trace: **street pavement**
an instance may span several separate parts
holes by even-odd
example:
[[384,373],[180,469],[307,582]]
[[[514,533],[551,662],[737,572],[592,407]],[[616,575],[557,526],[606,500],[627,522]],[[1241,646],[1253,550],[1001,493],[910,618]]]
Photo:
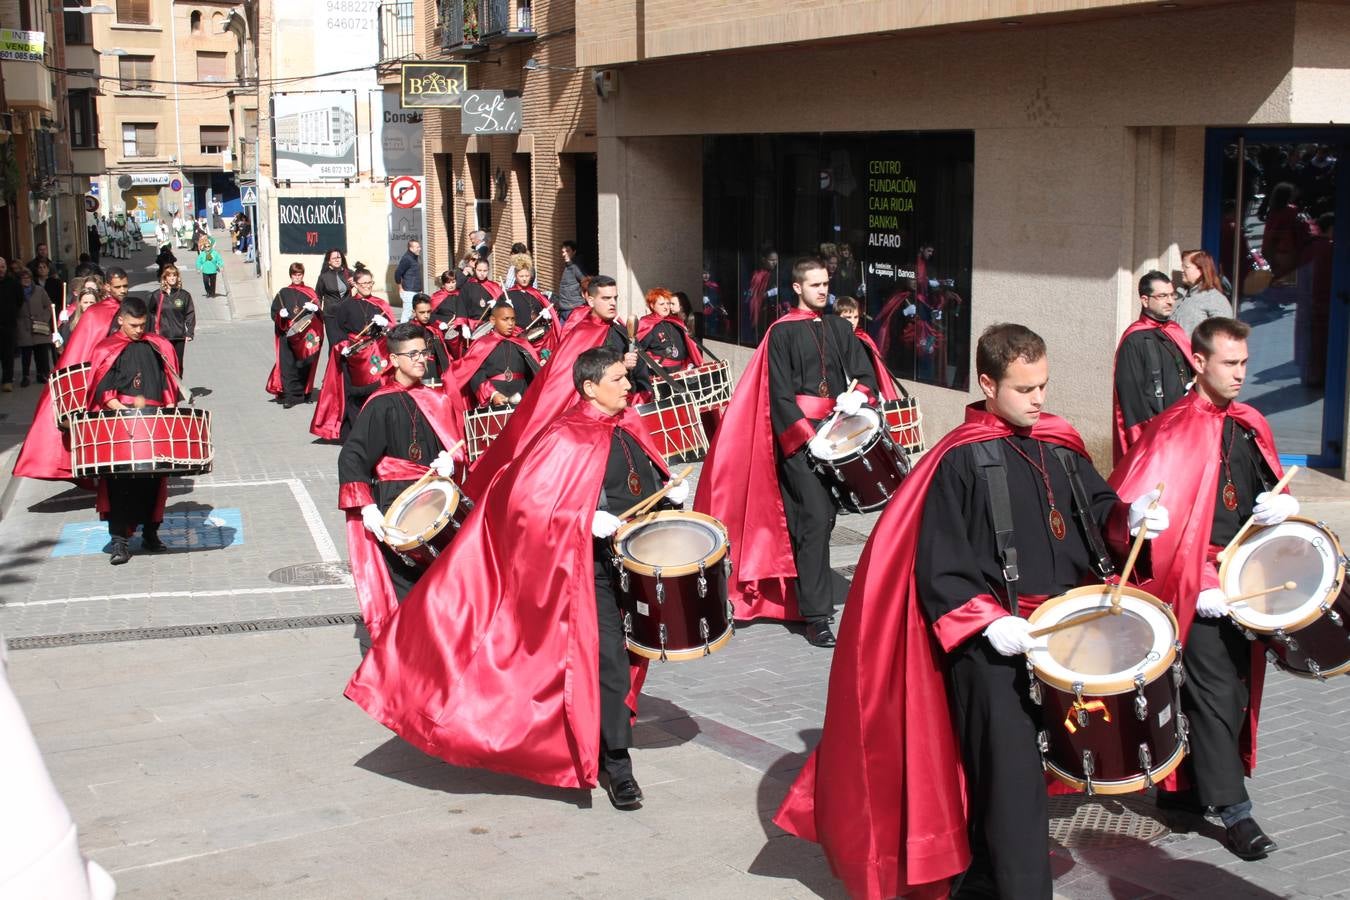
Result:
[[[336,446],[314,442],[306,429],[313,406],[282,410],[262,390],[273,355],[267,301],[241,257],[232,256],[223,277],[229,298],[198,301],[198,338],[188,346],[185,385],[209,389],[197,404],[212,411],[217,463],[210,475],[173,481],[164,534],[174,551],[111,568],[89,494],[64,484],[0,482],[0,546],[6,547],[0,629],[14,643],[9,672],[91,856],[111,872],[127,897],[716,897],[842,897],[817,846],[787,836],[770,823],[773,812],[822,729],[830,652],[809,647],[797,631],[770,623],[741,628],[725,650],[698,662],[652,664],[637,729],[636,770],[648,799],[640,812],[614,812],[601,791],[565,791],[440,763],[407,746],[340,696],[359,655],[350,622],[357,605],[338,565],[345,556],[344,524],[336,508]],[[1349,729],[1350,681],[1319,684],[1272,672],[1263,709],[1260,769],[1251,785],[1259,819],[1282,846],[1265,862],[1242,863],[1221,846],[1215,824],[1161,816],[1147,799],[1057,801],[1056,891],[1065,898],[1306,898],[1350,895],[1350,789],[1339,783]],[[1343,484],[1302,474],[1296,483],[1308,513],[1350,535],[1350,511]],[[0,456],[6,479],[38,389],[0,395]],[[831,551],[835,567],[849,575],[876,517],[841,516]],[[133,289],[150,289],[149,256],[134,260]]]

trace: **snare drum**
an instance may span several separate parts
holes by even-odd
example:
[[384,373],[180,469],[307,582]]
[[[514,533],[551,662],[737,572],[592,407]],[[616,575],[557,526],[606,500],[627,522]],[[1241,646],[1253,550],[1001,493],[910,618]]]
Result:
[[683,661],[701,658],[723,647],[733,635],[732,610],[726,585],[730,572],[729,543],[725,529],[717,519],[696,512],[664,511],[643,516],[622,526],[613,536],[614,557],[627,646],[633,653],[650,659]]
[[922,417],[916,398],[906,397],[900,399],[882,402],[881,411],[893,442],[911,456],[922,453],[925,447],[922,425]]
[[731,385],[729,363],[719,360],[695,367],[689,367],[667,375],[674,384],[667,384],[664,379],[654,379],[653,384],[653,394],[657,399],[684,395],[694,403],[700,411],[723,410],[729,405],[731,397]]
[[87,404],[86,399],[91,365],[85,362],[56,369],[52,374],[49,381],[53,410],[58,427],[67,429],[71,415],[84,412]]
[[816,434],[830,442],[832,448],[828,457],[815,457],[817,471],[823,474],[830,483],[830,489],[835,502],[840,509],[863,512],[880,508],[888,502],[910,470],[909,460],[904,451],[893,444],[877,410],[864,406],[856,414],[831,416],[820,425]]
[[305,310],[295,317],[285,336],[293,354],[297,360],[304,361],[318,353],[322,344],[324,329],[321,318],[309,310]]
[[[1117,794],[1144,790],[1173,772],[1187,753],[1187,728],[1180,704],[1180,688],[1183,678],[1177,622],[1169,608],[1155,597],[1128,585],[1121,590],[1121,611],[1035,639],[1037,644],[1027,655],[1031,699],[1042,708],[1042,729],[1038,736],[1045,769],[1065,784],[1088,793]],[[1102,584],[1078,588],[1047,600],[1028,617],[1034,630],[1109,608],[1114,587]]]
[[549,321],[543,321],[525,330],[524,335],[525,339],[533,346],[538,346],[544,341],[548,334],[549,330]]
[[377,337],[367,337],[351,345],[351,351],[345,358],[352,386],[370,386],[380,382],[389,365],[386,338],[382,335]]
[[655,445],[667,462],[692,462],[702,459],[708,450],[708,440],[698,408],[692,401],[682,396],[675,396],[657,399],[637,407],[638,413],[652,435]]
[[1294,590],[1281,590],[1230,605],[1230,616],[1249,633],[1265,640],[1271,661],[1294,675],[1323,678],[1350,672],[1350,599],[1344,586],[1347,563],[1336,535],[1323,523],[1293,516],[1278,525],[1253,529],[1220,565],[1220,583],[1227,596],[1234,597],[1290,581],[1297,585]]
[[503,430],[509,417],[515,408],[509,405],[501,407],[488,407],[466,411],[465,416],[466,456],[470,464],[485,453],[492,442]]
[[434,478],[424,484],[411,486],[400,494],[391,505],[384,518],[385,543],[410,565],[425,570],[450,543],[474,506],[450,479]]
[[74,477],[94,477],[112,475],[135,475],[160,476],[202,474],[211,471],[213,456],[209,411],[192,408],[176,409],[144,408],[77,413],[70,418],[71,467]]

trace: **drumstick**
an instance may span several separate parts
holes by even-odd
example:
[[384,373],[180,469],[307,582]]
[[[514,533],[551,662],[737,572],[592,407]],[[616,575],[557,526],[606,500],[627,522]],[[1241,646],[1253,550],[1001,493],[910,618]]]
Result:
[[[1248,518],[1233,538],[1216,557],[1221,562],[1225,560],[1241,542],[1245,537],[1247,533],[1255,524],[1254,516]],[[1271,490],[1271,494],[1279,494],[1287,487],[1299,470],[1300,466],[1294,465],[1289,468],[1284,475]]]
[[1291,591],[1297,588],[1297,584],[1293,581],[1287,581],[1282,584],[1267,588],[1250,592],[1231,598],[1226,598],[1226,602],[1231,605],[1243,602],[1264,595],[1281,591]]
[[[1144,541],[1147,539],[1147,528],[1145,524],[1141,523],[1132,547],[1121,572],[1119,580],[1112,593],[1111,614],[1120,614],[1120,597],[1121,591],[1131,575]],[[1159,482],[1156,488],[1157,496],[1148,507],[1149,511],[1155,510],[1160,501],[1165,486],[1163,482]]]
[[631,314],[628,318],[626,325],[629,342],[629,352],[634,352],[636,349],[636,317]]
[[1053,625],[1030,632],[1029,637],[1037,638],[1071,627],[1087,623],[1102,618],[1116,614],[1117,607],[1115,605],[1078,617],[1063,620]]
[[643,514],[653,506],[672,488],[683,481],[694,469],[694,465],[688,465],[682,471],[672,478],[659,490],[628,509],[618,517],[622,520],[627,520]]
[[868,425],[850,434],[838,439],[830,439],[829,442],[832,448],[837,447],[865,434],[871,430],[872,426]]

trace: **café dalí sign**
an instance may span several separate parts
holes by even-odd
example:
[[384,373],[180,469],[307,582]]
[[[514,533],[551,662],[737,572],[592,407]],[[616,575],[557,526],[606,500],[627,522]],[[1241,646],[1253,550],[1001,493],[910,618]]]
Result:
[[461,104],[461,96],[467,89],[467,67],[461,63],[404,63],[401,69],[401,104],[403,108],[458,108]]
[[461,111],[461,135],[488,134],[509,134],[520,133],[522,126],[522,98],[518,93],[508,94],[500,90],[467,91],[463,96]]
[[43,59],[45,36],[43,32],[22,31],[9,29],[0,29],[0,59],[10,60],[36,61],[40,63]]

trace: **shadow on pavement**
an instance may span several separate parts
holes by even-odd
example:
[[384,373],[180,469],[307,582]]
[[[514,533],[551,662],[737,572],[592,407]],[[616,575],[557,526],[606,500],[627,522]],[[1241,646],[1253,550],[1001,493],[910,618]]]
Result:
[[[1164,896],[1187,900],[1191,898],[1224,898],[1228,900],[1280,900],[1282,895],[1271,892],[1243,878],[1239,875],[1204,861],[1172,858],[1160,847],[1137,839],[1108,848],[1083,848],[1072,851],[1080,864],[1101,874],[1113,898],[1131,898],[1140,896],[1141,887],[1149,897],[1160,896],[1142,882],[1166,885]],[[1131,874],[1117,875],[1124,868]]]
[[[55,541],[49,540],[38,540],[29,542],[14,548],[7,554],[3,571],[0,571],[0,588],[35,581],[35,576],[21,572],[24,568],[39,568],[49,557]],[[4,606],[4,600],[0,595],[0,606]]]
[[93,508],[95,495],[93,491],[73,486],[61,492],[31,505],[27,507],[27,511],[33,513],[63,513]]

